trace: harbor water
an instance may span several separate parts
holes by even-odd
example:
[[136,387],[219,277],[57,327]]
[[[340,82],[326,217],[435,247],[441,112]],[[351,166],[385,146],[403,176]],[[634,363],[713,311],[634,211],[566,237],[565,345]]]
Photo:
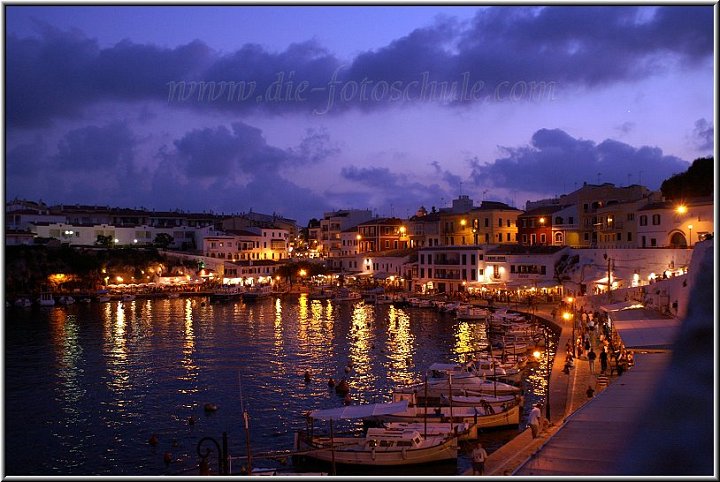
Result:
[[[242,457],[251,449],[254,467],[289,467],[290,461],[277,452],[292,451],[295,431],[305,427],[304,413],[312,409],[339,407],[345,402],[327,383],[347,377],[352,404],[390,401],[393,387],[422,381],[427,368],[434,362],[454,362],[487,345],[486,323],[479,321],[461,321],[435,310],[308,299],[307,295],[287,295],[248,302],[238,301],[215,304],[201,297],[79,304],[41,308],[6,308],[4,324],[4,355],[5,475],[139,475],[188,474],[198,471],[198,441],[209,436],[221,443],[223,431],[227,433],[229,454],[233,457],[233,472],[238,472]],[[483,432],[480,439],[490,453],[524,429],[531,404],[544,399],[546,390],[546,358],[528,368],[524,374],[525,404],[520,426]],[[457,474],[470,466],[464,446],[458,461]],[[249,416],[249,438],[244,427],[243,407]],[[217,469],[216,452],[210,458],[210,467]],[[309,383],[303,378],[306,371],[311,375]],[[217,410],[204,410],[209,403]],[[157,444],[148,443],[155,434]]]

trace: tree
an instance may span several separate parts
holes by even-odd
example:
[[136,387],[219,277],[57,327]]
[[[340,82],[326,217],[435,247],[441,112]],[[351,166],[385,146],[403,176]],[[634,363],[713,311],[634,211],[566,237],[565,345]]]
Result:
[[683,173],[676,174],[665,180],[661,186],[662,195],[669,200],[676,200],[688,198],[713,195],[714,189],[714,158],[712,157],[694,159],[690,167]]
[[99,246],[102,246],[108,248],[112,247],[113,243],[113,237],[109,235],[105,236],[106,235],[99,235],[101,234],[97,235],[97,236],[95,244]]
[[156,235],[156,236],[153,242],[154,245],[160,248],[165,249],[173,243],[174,239],[172,236],[166,233],[160,233]]

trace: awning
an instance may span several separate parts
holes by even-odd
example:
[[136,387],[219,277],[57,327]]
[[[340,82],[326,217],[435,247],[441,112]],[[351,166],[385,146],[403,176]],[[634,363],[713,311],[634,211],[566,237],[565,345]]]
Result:
[[601,305],[599,310],[606,312],[614,312],[623,310],[640,308],[644,308],[644,305],[642,303],[635,301],[626,301],[624,302],[617,303],[606,305]]
[[642,319],[638,320],[614,320],[613,322],[616,329],[626,348],[670,348],[673,344],[679,331],[680,323],[677,319]]
[[370,417],[380,415],[392,414],[407,411],[408,403],[407,399],[399,402],[355,405],[346,406],[337,408],[316,410],[309,413],[309,417],[314,419],[325,420],[354,419]]

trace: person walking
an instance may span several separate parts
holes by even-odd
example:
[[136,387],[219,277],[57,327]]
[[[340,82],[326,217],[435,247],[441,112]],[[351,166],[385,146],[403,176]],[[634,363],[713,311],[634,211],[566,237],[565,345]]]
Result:
[[588,358],[590,372],[591,374],[595,374],[595,359],[598,357],[591,346],[589,353],[588,351],[587,359]]
[[607,351],[603,348],[600,353],[599,358],[600,356],[601,372],[603,375],[607,371],[608,365],[608,356]]
[[541,418],[540,403],[537,403],[531,411],[528,419],[528,423],[531,429],[532,433],[533,439],[537,438],[539,431]]
[[488,455],[486,451],[482,446],[482,445],[479,441],[473,450],[471,455],[472,461],[473,475],[484,475],[484,465]]

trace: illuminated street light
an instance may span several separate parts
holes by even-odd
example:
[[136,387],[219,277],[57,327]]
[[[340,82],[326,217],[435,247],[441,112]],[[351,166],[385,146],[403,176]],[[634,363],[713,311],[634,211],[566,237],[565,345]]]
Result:
[[692,247],[692,233],[693,225],[691,224],[688,225],[689,233],[689,247]]
[[685,214],[687,211],[687,207],[684,205],[680,205],[676,208],[676,212],[679,214]]

